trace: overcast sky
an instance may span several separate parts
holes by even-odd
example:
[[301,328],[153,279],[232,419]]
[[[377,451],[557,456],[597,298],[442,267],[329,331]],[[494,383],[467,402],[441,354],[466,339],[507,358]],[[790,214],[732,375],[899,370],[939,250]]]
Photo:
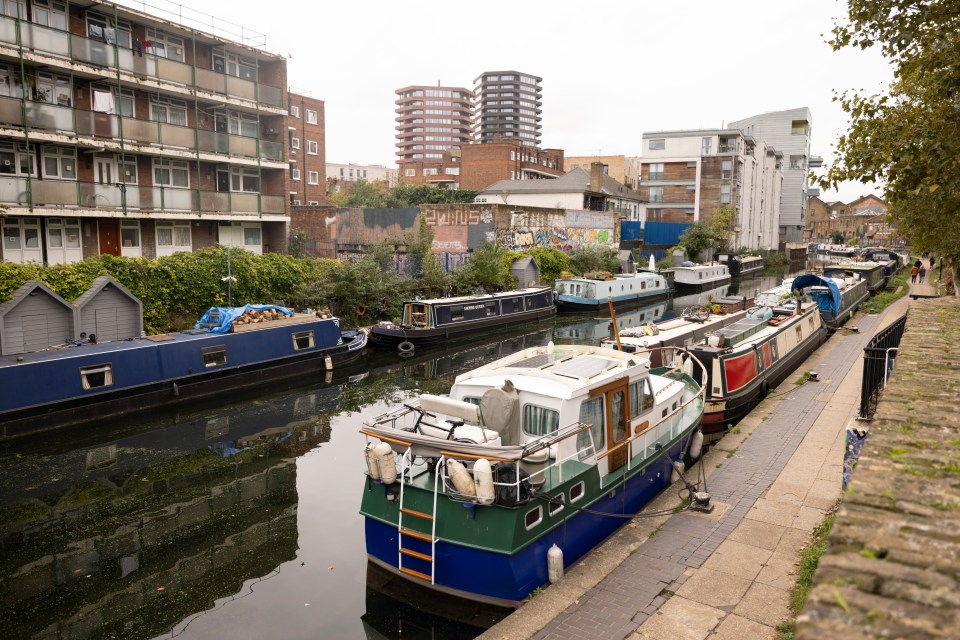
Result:
[[[711,128],[758,113],[807,106],[813,114],[812,153],[832,161],[838,135],[846,129],[846,116],[833,100],[834,91],[854,88],[879,92],[891,78],[890,68],[877,52],[832,51],[825,41],[836,18],[843,17],[847,3],[835,0],[808,0],[802,3],[779,0],[679,1],[658,3],[634,0],[616,2],[485,0],[472,2],[298,1],[205,0],[198,5],[206,13],[265,34],[267,51],[291,56],[287,72],[290,85],[326,102],[326,152],[327,162],[395,165],[395,90],[406,85],[431,84],[472,87],[473,80],[484,71],[513,69],[543,77],[542,147],[563,149],[566,155],[640,155],[643,131]],[[870,187],[852,183],[822,197],[849,201],[871,191]],[[171,7],[165,0],[146,0],[148,12],[157,12],[149,7]],[[142,9],[142,2],[120,1]]]

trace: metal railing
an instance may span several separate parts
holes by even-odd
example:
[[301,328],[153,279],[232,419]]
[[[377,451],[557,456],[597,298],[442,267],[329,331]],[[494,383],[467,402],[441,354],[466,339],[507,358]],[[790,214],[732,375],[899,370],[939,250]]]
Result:
[[860,405],[858,420],[872,421],[882,390],[886,387],[889,373],[894,367],[897,352],[904,331],[907,318],[907,314],[875,335],[864,349],[864,358]]

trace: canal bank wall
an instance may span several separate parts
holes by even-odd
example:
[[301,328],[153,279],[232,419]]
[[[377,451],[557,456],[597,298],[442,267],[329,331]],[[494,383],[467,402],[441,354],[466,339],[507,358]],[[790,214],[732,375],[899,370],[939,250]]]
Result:
[[796,639],[845,638],[960,638],[960,413],[956,410],[960,385],[960,298],[948,297],[912,301],[895,368],[880,401],[847,492],[829,538],[827,554],[821,558],[807,604],[797,622]]
[[[859,330],[840,330],[708,453],[701,464],[686,473],[691,480],[702,473],[716,508],[711,515],[669,511],[680,505],[677,483],[645,509],[644,514],[668,513],[640,518],[626,526],[553,585],[531,599],[522,608],[485,633],[481,638],[611,638],[776,638],[778,624],[793,618],[789,605],[798,560],[815,527],[833,510],[841,495],[845,432],[859,409],[863,349],[875,332],[904,315],[908,301],[903,298],[880,315],[860,315],[847,324]],[[804,371],[818,371],[819,381],[796,384]]]

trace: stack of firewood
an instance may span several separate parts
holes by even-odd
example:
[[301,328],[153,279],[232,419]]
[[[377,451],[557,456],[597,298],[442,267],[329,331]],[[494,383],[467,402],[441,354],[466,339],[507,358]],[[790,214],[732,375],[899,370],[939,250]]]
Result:
[[267,309],[263,310],[247,310],[238,318],[232,322],[232,326],[260,323],[267,322],[286,317],[286,315],[275,309]]

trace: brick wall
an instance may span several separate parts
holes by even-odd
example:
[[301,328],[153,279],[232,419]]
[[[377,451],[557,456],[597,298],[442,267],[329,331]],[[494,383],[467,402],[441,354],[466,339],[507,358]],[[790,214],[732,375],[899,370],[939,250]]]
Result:
[[[282,172],[288,206],[291,198],[296,199],[305,207],[310,200],[322,205],[326,204],[325,118],[325,104],[322,100],[291,93],[287,96],[291,106],[296,106],[299,110],[299,117],[287,115],[285,129],[289,132],[283,135],[286,156],[291,162],[290,166],[300,170],[300,181],[292,180],[289,170]],[[308,123],[308,111],[317,112],[317,124]],[[290,144],[291,136],[299,139],[300,149],[293,149]],[[310,184],[310,172],[315,172],[317,176],[317,184]],[[316,142],[317,154],[310,154],[310,142]]]

